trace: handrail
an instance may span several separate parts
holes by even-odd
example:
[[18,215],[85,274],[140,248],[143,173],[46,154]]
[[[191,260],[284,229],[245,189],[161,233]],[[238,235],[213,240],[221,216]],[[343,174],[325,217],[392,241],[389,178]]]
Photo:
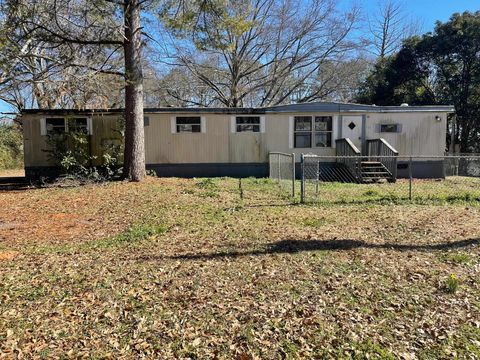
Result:
[[336,144],[346,143],[349,146],[344,149],[343,149],[341,145],[339,149],[338,145],[336,148],[337,150],[337,155],[344,155],[342,154],[338,154],[340,148],[341,153],[342,152],[352,152],[351,156],[354,156],[361,155],[361,152],[354,144],[349,138],[342,138],[336,140]]
[[337,156],[336,161],[345,165],[359,183],[362,181],[361,166],[361,152],[353,143],[349,138],[336,139],[336,154]]
[[269,155],[282,155],[290,157],[292,157],[293,154],[291,153],[278,152],[272,151],[274,152],[269,152]]
[[397,150],[383,138],[379,138],[380,141],[386,146],[396,155],[398,155],[399,154]]
[[382,138],[376,139],[370,139],[366,141],[367,145],[367,155],[369,160],[380,161],[389,173],[391,178],[389,179],[393,182],[395,182],[397,177],[397,161],[398,151],[391,146],[386,140]]

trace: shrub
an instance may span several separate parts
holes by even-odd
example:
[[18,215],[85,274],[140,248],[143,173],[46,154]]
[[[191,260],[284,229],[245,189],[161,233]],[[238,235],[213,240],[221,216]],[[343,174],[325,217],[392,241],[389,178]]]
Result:
[[17,124],[12,124],[0,123],[0,169],[8,169],[19,168],[23,167],[23,140],[21,132],[21,128]]
[[90,154],[90,141],[88,133],[81,131],[70,131],[66,133],[55,133],[47,135],[47,141],[48,149],[43,151],[48,153],[48,158],[61,168],[62,174],[68,177],[80,180],[101,181],[113,179],[121,175],[121,169],[123,149],[123,142],[118,139],[118,144],[114,143],[103,145],[102,150],[102,167],[96,167],[92,165],[97,158]]

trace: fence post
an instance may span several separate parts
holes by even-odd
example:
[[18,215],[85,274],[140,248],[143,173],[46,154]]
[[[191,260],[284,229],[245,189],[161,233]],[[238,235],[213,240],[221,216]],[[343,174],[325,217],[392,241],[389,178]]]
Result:
[[278,182],[280,185],[281,177],[281,154],[279,154],[277,155],[278,159],[277,163],[278,167]]
[[409,199],[411,202],[412,198],[412,171],[412,156],[410,156],[409,161]]
[[296,154],[292,153],[292,195],[293,199],[295,196],[295,180],[296,182],[295,175],[295,155]]
[[268,154],[269,170],[269,178],[272,179],[273,179],[272,166],[272,154],[270,153]]
[[305,202],[305,178],[304,159],[304,155],[302,152],[301,157],[301,185],[301,197],[300,202],[303,203]]

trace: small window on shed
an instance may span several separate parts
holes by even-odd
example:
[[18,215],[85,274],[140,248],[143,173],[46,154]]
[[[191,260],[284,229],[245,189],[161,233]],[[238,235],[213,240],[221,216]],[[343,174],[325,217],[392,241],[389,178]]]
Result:
[[397,124],[381,124],[380,127],[380,132],[385,133],[395,133],[399,132],[399,125]]
[[260,128],[261,120],[259,116],[237,116],[236,119],[236,132],[260,132]]
[[176,117],[176,132],[179,133],[200,133],[201,131],[201,117],[197,116],[193,116],[189,117]]
[[150,121],[149,117],[144,117],[144,127],[146,127],[150,125]]
[[88,134],[88,125],[87,118],[74,118],[68,120],[68,131],[71,132],[77,133]]
[[62,134],[66,132],[66,128],[65,119],[63,118],[46,118],[45,121],[46,125],[46,129],[47,135],[49,135]]

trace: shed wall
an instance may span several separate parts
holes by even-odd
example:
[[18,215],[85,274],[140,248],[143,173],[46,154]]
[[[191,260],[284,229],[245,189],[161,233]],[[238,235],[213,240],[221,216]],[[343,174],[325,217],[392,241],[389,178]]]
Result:
[[[47,141],[47,136],[41,134],[41,119],[47,117],[63,117],[61,116],[27,115],[22,116],[24,140],[24,157],[25,167],[55,166],[55,164],[50,157],[48,152],[49,148]],[[102,155],[104,151],[103,147],[106,142],[114,140],[118,141],[121,137],[118,121],[121,117],[117,115],[94,115],[92,118],[92,131],[93,135],[89,136],[91,154],[96,157],[92,165],[101,165],[102,161]]]

